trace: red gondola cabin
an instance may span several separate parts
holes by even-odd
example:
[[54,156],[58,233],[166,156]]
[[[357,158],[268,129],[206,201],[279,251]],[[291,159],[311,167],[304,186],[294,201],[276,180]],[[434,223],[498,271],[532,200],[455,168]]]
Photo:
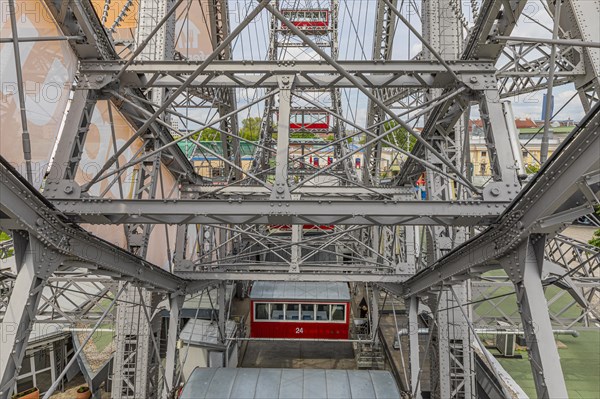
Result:
[[346,283],[334,282],[273,282],[262,281],[254,283],[250,294],[251,306],[251,319],[250,336],[254,338],[348,339],[349,335],[350,311],[350,297],[349,288]]
[[[289,19],[293,25],[303,30],[318,31],[326,30],[329,26],[329,10],[325,9],[299,10],[291,9],[285,9],[281,11],[285,18]],[[288,29],[286,25],[282,23],[281,28],[284,29]]]
[[329,114],[323,111],[315,110],[309,109],[311,110],[292,110],[290,117],[290,131],[319,131],[328,132],[330,129],[330,118]]

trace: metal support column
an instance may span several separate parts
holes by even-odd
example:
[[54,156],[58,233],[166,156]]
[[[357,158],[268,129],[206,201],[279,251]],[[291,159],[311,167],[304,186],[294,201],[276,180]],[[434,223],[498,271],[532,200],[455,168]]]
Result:
[[291,228],[292,230],[291,235],[292,243],[295,243],[291,248],[291,262],[289,272],[292,273],[299,273],[300,271],[299,266],[301,258],[301,248],[299,244],[302,240],[302,231],[303,225],[298,224],[294,224]]
[[512,254],[500,261],[510,279],[514,283],[525,336],[534,381],[538,398],[567,398],[568,394],[558,352],[548,311],[548,304],[545,297],[541,276],[543,266],[546,237],[542,235],[532,235],[529,239],[514,250]]
[[0,359],[0,399],[10,398],[24,357],[30,335],[44,287],[48,279],[61,263],[65,257],[47,248],[38,240],[24,231],[14,231],[12,235],[22,235],[19,239],[14,239],[15,253],[21,255],[16,257],[18,274],[14,283],[13,290],[1,324]]
[[280,90],[279,99],[279,107],[277,131],[277,147],[275,173],[275,184],[270,198],[276,200],[287,199],[291,199],[289,187],[288,176],[289,148],[291,100],[291,90],[293,86],[294,76],[285,75],[278,78]]
[[167,346],[165,364],[165,378],[162,395],[162,399],[168,399],[170,392],[168,391],[169,387],[172,391],[175,389],[176,368],[178,356],[177,343],[179,332],[179,320],[181,308],[183,304],[184,296],[180,295],[175,295],[170,298],[170,306],[169,323],[167,339]]
[[73,91],[73,97],[70,103],[63,126],[62,133],[51,166],[45,185],[44,191],[44,195],[48,197],[63,197],[66,195],[79,197],[80,193],[77,184],[74,182],[80,160],[82,156],[87,135],[97,101],[98,97],[96,91],[86,90]]
[[[218,319],[219,338],[220,344],[226,344],[227,336],[226,328],[227,322],[226,296],[227,292],[227,285],[225,280],[218,285],[217,292]],[[223,358],[223,360],[223,366],[225,363]]]
[[408,317],[409,360],[410,368],[410,389],[414,396],[415,399],[421,399],[421,388],[419,383],[420,373],[420,362],[418,326],[418,306],[419,298],[415,296],[411,296],[407,301]]

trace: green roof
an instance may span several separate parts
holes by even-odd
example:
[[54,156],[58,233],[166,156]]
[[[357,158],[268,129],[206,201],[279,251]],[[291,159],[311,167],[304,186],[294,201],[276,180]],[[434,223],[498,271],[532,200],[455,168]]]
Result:
[[[192,157],[197,146],[196,144],[187,139],[177,142],[180,148],[188,158]],[[207,148],[216,153],[223,156],[222,141],[200,141],[201,146]],[[253,156],[256,146],[254,144],[242,141],[240,141],[240,148],[241,156]],[[196,153],[198,155],[202,154],[202,150],[198,149]],[[204,151],[207,157],[212,155],[207,151]]]
[[[576,126],[560,126],[558,127],[551,127],[551,130],[556,134],[570,133],[575,127]],[[543,132],[543,127],[539,128],[522,128],[518,130],[522,134],[534,134],[538,132],[538,131]]]
[[[556,336],[556,339],[566,345],[566,348],[559,349],[560,360],[568,392],[570,398],[586,399],[598,397],[600,390],[600,382],[598,378],[600,374],[600,330],[582,330],[577,338],[570,336],[562,335]],[[537,397],[531,367],[526,352],[521,352],[523,358],[496,358],[499,362],[529,396],[533,398]]]

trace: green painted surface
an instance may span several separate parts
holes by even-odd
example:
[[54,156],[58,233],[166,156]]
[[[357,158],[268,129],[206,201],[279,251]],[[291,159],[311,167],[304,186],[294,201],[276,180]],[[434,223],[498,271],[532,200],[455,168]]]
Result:
[[[96,331],[92,337],[92,341],[96,348],[98,352],[102,352],[105,348],[111,344],[114,338],[114,331]],[[111,299],[107,298],[104,298],[98,302],[98,304],[92,309],[98,312],[102,312],[110,306]],[[111,323],[102,323],[99,327],[100,330],[105,330],[114,329],[115,325]],[[115,312],[115,309],[113,308],[112,312]]]
[[[569,133],[576,127],[572,126],[561,126],[557,127],[552,127],[550,128],[555,134],[568,133]],[[518,130],[522,134],[528,134],[540,132],[540,133],[544,131],[543,127],[539,128],[522,128]]]
[[[191,141],[186,139],[184,139],[177,143],[180,148],[188,158],[194,155],[194,151],[198,146]],[[200,147],[209,149],[215,153],[221,155],[223,154],[222,143],[219,141],[199,141]],[[253,156],[256,146],[253,144],[248,142],[240,141],[240,150],[241,156]],[[206,152],[206,156],[211,157],[212,155],[208,152]],[[198,154],[202,154],[202,150],[198,149]]]
[[[600,330],[580,331],[581,335],[577,338],[570,336],[561,336],[556,338],[563,343],[568,347],[559,350],[563,372],[565,376],[569,398],[600,399]],[[531,367],[526,352],[519,352],[523,355],[523,359],[498,358],[498,361],[532,399],[537,397],[531,373]]]
[[[566,309],[561,315],[562,318],[569,318],[575,320],[581,313],[581,309],[578,304],[572,303],[573,299],[569,293],[553,285],[550,285],[545,288],[545,295],[549,304],[549,308],[556,314]],[[516,297],[512,294],[502,298],[494,299],[494,302],[499,303],[497,307],[488,302],[476,304],[474,308],[475,313],[481,316],[494,317],[502,318],[504,315],[518,319],[520,318],[518,311]],[[511,286],[504,286],[497,289],[498,290],[489,289],[484,293],[487,298],[513,293],[515,289]],[[498,269],[485,273],[484,276],[492,277],[503,276],[507,274],[502,270]],[[476,297],[475,300],[483,299],[483,297]],[[583,325],[580,322],[576,325]]]

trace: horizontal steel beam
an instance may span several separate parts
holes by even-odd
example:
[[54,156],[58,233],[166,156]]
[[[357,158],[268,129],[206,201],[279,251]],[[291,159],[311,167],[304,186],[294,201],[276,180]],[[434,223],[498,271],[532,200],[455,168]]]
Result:
[[48,248],[61,254],[74,257],[80,260],[91,268],[97,268],[117,274],[124,279],[131,279],[133,283],[169,292],[174,292],[185,289],[185,281],[178,277],[143,259],[134,255],[129,252],[106,241],[94,236],[80,227],[68,222],[65,216],[61,214],[36,190],[26,182],[23,178],[4,158],[0,156],[0,191],[2,200],[0,204],[0,229],[5,230],[26,230],[38,239]]
[[[472,89],[482,89],[491,84],[495,84],[493,77],[495,70],[493,63],[486,62],[448,61],[461,82],[457,83],[450,73],[440,63],[425,61],[339,61],[340,65],[357,79],[365,86],[371,88],[404,87],[434,87],[443,88],[462,82]],[[298,88],[354,87],[354,83],[343,77],[328,63],[316,61],[215,61],[209,65],[189,87],[278,87],[277,77],[281,75],[296,75],[294,86]],[[198,68],[199,62],[158,61],[154,62],[145,61],[132,63],[118,81],[121,87],[147,88],[152,87],[177,87]],[[122,66],[120,61],[82,61],[80,68],[79,89],[100,89],[112,83]]]
[[[323,196],[332,197],[358,197],[389,196],[400,197],[408,199],[414,198],[415,193],[413,188],[409,187],[370,187],[342,186],[322,186],[303,186],[293,191],[293,194],[300,194],[303,198],[310,197],[319,197]],[[215,185],[184,185],[180,191],[183,194],[191,193],[204,194],[211,194],[217,196],[270,196],[271,191],[263,186],[232,186],[226,187]]]
[[514,36],[493,36],[489,38],[492,40],[505,41],[509,43],[541,43],[566,46],[587,47],[600,48],[600,42],[592,42],[580,40],[555,39],[541,38],[537,38]]
[[508,204],[507,202],[491,202],[469,201],[460,202],[430,201],[399,201],[395,200],[371,201],[292,200],[286,201],[244,200],[123,200],[101,199],[75,199],[63,200],[57,199],[52,202],[59,210],[69,216],[73,222],[96,224],[115,224],[132,223],[155,224],[265,224],[370,225],[486,225],[492,223]]
[[177,275],[188,280],[225,281],[306,281],[315,282],[322,281],[357,282],[388,283],[400,283],[408,279],[411,276],[400,274],[379,274],[366,272],[362,273],[300,273],[278,272],[241,272],[226,271],[222,272],[178,272]]

